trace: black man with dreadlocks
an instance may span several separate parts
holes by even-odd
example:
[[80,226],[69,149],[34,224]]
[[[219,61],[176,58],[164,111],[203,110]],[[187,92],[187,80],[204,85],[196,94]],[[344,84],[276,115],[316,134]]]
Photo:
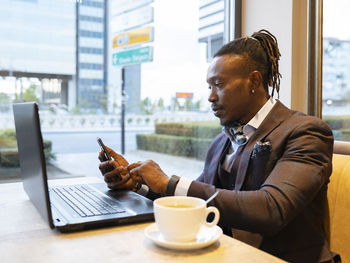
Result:
[[[109,187],[113,189],[134,188],[133,183],[137,178],[150,188],[148,195],[187,195],[206,199],[218,190],[218,195],[210,204],[220,209],[220,225],[226,234],[290,262],[332,262],[332,256],[327,243],[323,227],[328,182],[332,169],[331,165],[333,146],[333,137],[330,128],[321,120],[287,108],[279,100],[274,98],[275,93],[279,94],[281,76],[279,72],[278,63],[280,55],[276,38],[268,31],[262,30],[249,37],[237,39],[223,46],[214,56],[207,73],[210,94],[208,98],[215,116],[219,118],[223,131],[212,142],[207,153],[203,172],[194,182],[179,176],[168,177],[154,161],[140,162],[117,168],[110,172],[106,172],[112,162],[103,162],[100,168]],[[124,176],[122,181],[112,180],[118,173]],[[117,159],[122,157],[111,150],[111,154]]]

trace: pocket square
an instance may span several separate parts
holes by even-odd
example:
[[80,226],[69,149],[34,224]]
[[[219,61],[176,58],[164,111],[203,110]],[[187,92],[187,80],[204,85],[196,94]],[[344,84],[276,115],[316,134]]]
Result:
[[263,142],[259,141],[255,143],[252,154],[251,158],[254,159],[255,159],[266,154],[267,153],[271,152],[272,148],[270,141]]

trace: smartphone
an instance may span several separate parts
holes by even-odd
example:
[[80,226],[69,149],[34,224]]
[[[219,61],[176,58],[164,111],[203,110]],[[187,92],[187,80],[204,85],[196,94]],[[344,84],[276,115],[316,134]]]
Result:
[[103,151],[105,159],[109,160],[113,160],[112,159],[107,150],[104,144],[101,139],[102,138],[97,137],[97,141],[99,145]]
[[[113,160],[112,159],[105,146],[104,143],[103,143],[101,138],[97,137],[97,141],[99,145],[103,151],[105,159],[109,160]],[[116,175],[118,179],[121,179],[121,177],[118,173],[118,175]],[[115,167],[116,166],[112,165],[112,169],[111,169],[112,171]]]

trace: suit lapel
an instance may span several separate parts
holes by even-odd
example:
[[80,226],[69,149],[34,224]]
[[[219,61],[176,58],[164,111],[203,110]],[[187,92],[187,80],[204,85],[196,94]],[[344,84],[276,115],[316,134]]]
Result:
[[223,154],[226,152],[225,150],[230,142],[229,138],[225,135],[224,134],[217,144],[217,146],[213,155],[210,167],[208,169],[208,175],[215,175],[213,176],[209,176],[208,179],[208,183],[213,185],[217,185],[218,178],[218,174],[219,164],[222,159]]
[[246,176],[249,163],[254,146],[257,141],[261,141],[271,133],[275,128],[279,126],[282,121],[287,118],[288,115],[291,115],[291,111],[280,102],[279,103],[278,99],[276,103],[270,112],[249,140],[242,153],[241,159],[238,168],[236,181],[235,186],[235,190],[241,190]]

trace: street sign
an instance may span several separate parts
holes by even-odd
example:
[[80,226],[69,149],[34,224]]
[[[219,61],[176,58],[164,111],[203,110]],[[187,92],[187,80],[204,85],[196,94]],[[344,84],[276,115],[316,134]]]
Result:
[[152,23],[154,18],[153,7],[149,6],[144,6],[146,7],[139,8],[129,12],[125,13],[112,17],[110,25],[111,32],[117,33],[118,32],[124,31],[135,27],[141,26],[145,24]]
[[116,48],[137,44],[153,41],[153,27],[149,26],[148,27],[140,28],[131,31],[125,32],[118,34],[113,37],[113,43],[112,48]]
[[111,0],[110,5],[111,3],[111,16],[117,15],[137,8],[138,7],[144,6],[144,5],[152,3],[155,0]]
[[134,64],[140,64],[140,63],[153,61],[153,47],[151,46],[147,46],[140,48],[127,50],[115,53],[112,56],[112,64],[115,66],[122,66]]

